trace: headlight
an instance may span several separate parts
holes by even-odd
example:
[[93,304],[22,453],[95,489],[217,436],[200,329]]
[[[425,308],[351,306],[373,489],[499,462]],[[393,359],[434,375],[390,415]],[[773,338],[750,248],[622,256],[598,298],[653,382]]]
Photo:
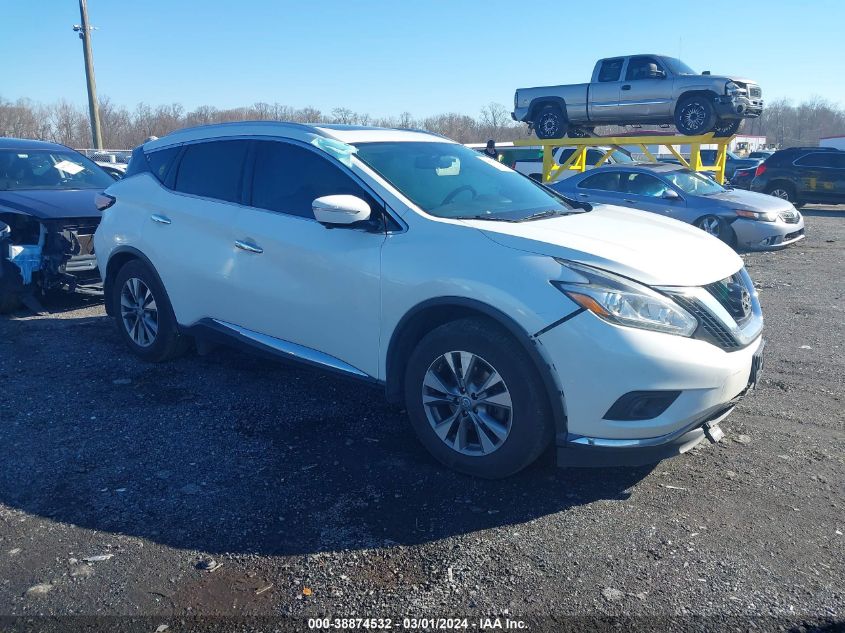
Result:
[[770,222],[775,222],[778,218],[779,214],[776,212],[759,212],[748,210],[736,209],[735,212],[737,216],[749,219]]
[[619,276],[587,266],[561,260],[556,260],[585,279],[581,282],[571,282],[551,281],[555,286],[581,307],[590,311],[601,319],[614,324],[690,337],[698,327],[698,321],[670,298],[645,286]]

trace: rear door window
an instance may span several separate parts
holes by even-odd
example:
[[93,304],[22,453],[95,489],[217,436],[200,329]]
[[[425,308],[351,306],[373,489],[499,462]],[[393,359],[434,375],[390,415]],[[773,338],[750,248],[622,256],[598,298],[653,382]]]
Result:
[[197,143],[186,146],[185,151],[179,163],[174,186],[175,191],[231,202],[241,202],[241,183],[249,142],[245,140],[224,140]]
[[829,168],[835,166],[835,156],[831,153],[825,153],[817,152],[808,154],[800,158],[796,162],[797,165],[808,167],[825,167]]
[[623,174],[619,172],[604,172],[587,177],[578,184],[578,188],[608,191],[620,191],[620,180]]
[[612,82],[619,81],[624,59],[622,58],[603,60],[600,69],[598,79],[599,82]]

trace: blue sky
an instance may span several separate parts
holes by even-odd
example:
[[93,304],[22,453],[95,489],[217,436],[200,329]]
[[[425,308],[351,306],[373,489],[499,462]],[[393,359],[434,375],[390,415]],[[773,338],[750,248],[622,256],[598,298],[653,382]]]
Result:
[[[338,105],[379,117],[408,111],[416,117],[449,111],[477,115],[481,107],[493,100],[511,106],[515,87],[587,81],[597,57],[657,51],[680,56],[692,67],[754,78],[760,82],[767,100],[785,97],[798,101],[817,95],[845,106],[842,27],[845,22],[845,2],[834,0],[744,2],[713,0],[707,2],[624,0],[584,3],[561,0],[558,4],[492,0],[293,1],[279,0],[88,0],[91,23],[98,27],[93,39],[98,91],[120,105],[181,103],[189,110],[201,104],[223,108],[263,101],[330,110]],[[6,61],[0,75],[0,98],[50,102],[63,99],[82,105],[86,102],[81,44],[70,28],[79,21],[77,0],[0,0],[4,26],[0,54]]]

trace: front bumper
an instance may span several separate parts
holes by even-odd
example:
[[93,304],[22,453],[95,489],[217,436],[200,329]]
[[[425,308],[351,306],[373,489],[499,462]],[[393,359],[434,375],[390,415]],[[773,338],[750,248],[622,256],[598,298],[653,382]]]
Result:
[[737,245],[747,249],[758,250],[776,250],[805,239],[805,229],[803,216],[798,215],[798,222],[788,223],[779,218],[776,222],[766,222],[740,218],[734,221],[731,225],[737,237]]
[[[755,354],[762,344],[761,336],[745,347],[729,352],[705,341],[607,324],[589,312],[584,312],[539,337],[538,341],[550,359],[564,398],[567,421],[566,430],[557,434],[558,464],[562,466],[621,465],[652,463],[685,451],[705,438],[705,425],[715,425],[730,413],[737,400],[748,388]],[[604,416],[619,397],[631,391],[676,390],[682,393],[660,416],[645,420],[607,420]]]
[[761,115],[763,107],[763,100],[750,98],[742,95],[730,96],[726,95],[715,98],[715,108],[717,116],[722,119],[741,118],[755,118]]

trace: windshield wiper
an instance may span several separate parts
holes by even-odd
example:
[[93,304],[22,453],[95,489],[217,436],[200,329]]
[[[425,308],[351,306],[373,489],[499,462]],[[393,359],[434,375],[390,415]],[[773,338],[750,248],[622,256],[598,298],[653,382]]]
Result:
[[466,215],[464,216],[453,216],[449,219],[466,220],[479,220],[492,221],[509,222],[513,222],[513,219],[505,218],[492,215]]

